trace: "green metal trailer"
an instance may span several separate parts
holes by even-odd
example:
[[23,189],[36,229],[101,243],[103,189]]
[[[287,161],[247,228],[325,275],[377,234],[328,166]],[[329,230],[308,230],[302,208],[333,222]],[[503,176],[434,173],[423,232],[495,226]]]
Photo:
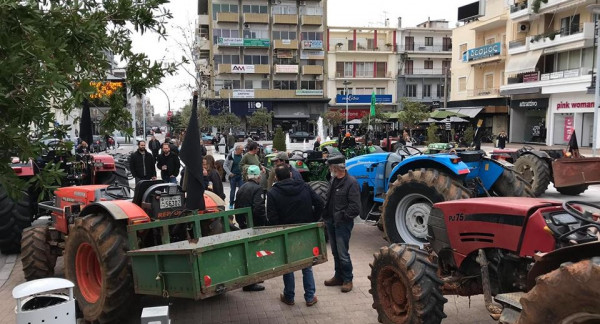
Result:
[[[128,226],[128,231],[130,250],[128,254],[131,260],[135,293],[139,294],[189,298],[199,300],[301,269],[327,261],[326,243],[323,223],[311,223],[307,224],[253,228],[251,213],[249,208],[207,214],[201,214]],[[220,220],[225,232],[221,234],[202,237],[202,222]],[[250,228],[236,231],[230,231],[229,217],[236,214],[246,214]],[[150,231],[161,232],[161,245],[140,248],[140,238]],[[170,233],[176,225],[185,227],[189,237],[186,241],[170,242]]]

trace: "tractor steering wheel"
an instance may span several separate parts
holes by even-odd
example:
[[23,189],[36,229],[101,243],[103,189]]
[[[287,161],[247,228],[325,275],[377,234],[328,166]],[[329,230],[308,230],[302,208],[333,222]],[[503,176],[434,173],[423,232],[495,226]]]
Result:
[[[113,185],[109,185],[105,190],[105,194],[110,197],[114,199],[119,200],[130,198],[128,194],[128,190],[134,190],[128,186],[118,183],[114,183]],[[119,194],[118,194],[114,192],[119,191]]]
[[593,227],[600,231],[600,221],[594,220],[594,216],[596,219],[600,218],[600,213],[594,213],[589,210],[585,209],[582,211],[574,207],[574,205],[586,206],[596,210],[600,212],[600,206],[595,204],[579,201],[565,201],[562,205],[563,209],[568,213],[583,223],[581,227],[571,230],[563,234],[558,238],[561,239],[575,232]]
[[296,155],[297,152],[300,156],[303,156],[304,152],[305,151],[299,150],[294,150],[290,153],[292,153],[292,156]]
[[423,155],[423,152],[417,148],[412,146],[406,145],[402,145],[398,148],[397,153],[403,156],[404,154],[400,154],[401,151],[406,153],[406,155],[410,156],[415,155]]
[[526,151],[528,152],[533,151],[536,149],[529,145],[524,145],[522,148],[522,150]]

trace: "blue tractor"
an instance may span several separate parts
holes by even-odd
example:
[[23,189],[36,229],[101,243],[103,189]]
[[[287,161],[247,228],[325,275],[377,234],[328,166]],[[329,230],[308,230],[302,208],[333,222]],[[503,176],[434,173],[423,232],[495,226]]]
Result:
[[513,169],[512,164],[502,161],[493,160],[485,156],[485,152],[479,150],[426,155],[416,148],[406,146],[393,153],[378,153],[359,156],[346,161],[346,167],[349,174],[356,178],[360,186],[362,203],[361,218],[377,220],[387,239],[393,243],[408,243],[422,246],[426,242],[428,217],[433,204],[438,202],[484,196],[501,196],[534,197],[530,185]]

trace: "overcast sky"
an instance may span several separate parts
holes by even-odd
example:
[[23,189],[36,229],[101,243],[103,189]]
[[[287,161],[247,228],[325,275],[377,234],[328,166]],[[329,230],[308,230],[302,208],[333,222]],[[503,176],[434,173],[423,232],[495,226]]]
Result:
[[[391,27],[397,26],[397,18],[402,16],[402,27],[410,27],[429,19],[445,19],[449,21],[452,28],[456,21],[458,7],[472,2],[475,0],[420,0],[416,1],[398,0],[328,0],[328,25],[333,26],[383,26],[385,18],[389,18]],[[139,52],[145,52],[152,59],[158,60],[163,59],[171,62],[180,60],[182,54],[177,44],[177,40],[181,41],[182,33],[175,26],[186,28],[192,34],[195,23],[197,7],[197,0],[173,0],[167,6],[173,14],[173,18],[168,29],[170,36],[168,40],[158,40],[155,35],[138,36],[134,37],[134,49]],[[184,84],[193,84],[193,78],[181,70],[178,74],[164,79],[160,87],[168,94],[172,110],[178,110],[191,99],[191,94]],[[160,91],[152,88],[148,95],[155,108],[156,113],[164,115],[167,110],[167,97]]]

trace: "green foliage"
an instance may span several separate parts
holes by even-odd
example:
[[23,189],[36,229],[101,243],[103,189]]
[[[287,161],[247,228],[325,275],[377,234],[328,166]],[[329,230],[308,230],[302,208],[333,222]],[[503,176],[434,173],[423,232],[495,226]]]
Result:
[[221,112],[221,113],[213,118],[214,120],[214,124],[223,131],[227,131],[237,125],[240,125],[241,121],[239,117],[236,115],[232,113],[225,112]]
[[422,121],[427,119],[429,115],[427,106],[419,102],[415,102],[411,101],[406,98],[402,98],[401,101],[404,107],[402,111],[398,116],[398,120],[403,123],[404,127],[409,129],[410,134],[412,138],[412,130]]
[[[105,80],[107,72],[112,65],[113,55],[126,62],[127,90],[134,95],[146,93],[147,89],[159,84],[162,77],[175,71],[176,65],[151,62],[146,55],[132,52],[131,32],[145,33],[152,32],[164,39],[166,22],[172,15],[161,7],[169,0],[109,0],[57,1],[0,1],[0,60],[0,147],[11,149],[0,150],[0,183],[10,191],[16,189],[15,184],[24,186],[25,182],[16,180],[16,176],[9,167],[10,156],[17,156],[24,160],[40,156],[43,148],[40,141],[30,141],[30,134],[39,139],[58,136],[67,132],[69,125],[53,126],[57,115],[70,115],[73,110],[80,107],[83,100],[97,91],[89,82]],[[130,117],[126,111],[125,103],[116,97],[109,100],[110,109],[102,122],[102,130],[109,133],[116,129],[132,132],[132,129],[123,128]],[[48,190],[56,178],[50,175],[52,170],[44,168],[39,176],[33,177],[32,185]]]
[[337,111],[331,111],[331,110],[326,112],[322,115],[323,119],[324,125],[335,127],[339,125],[344,121],[345,121],[345,117],[341,112]]
[[534,13],[538,13],[541,5],[542,0],[533,0],[531,7]]
[[435,143],[439,143],[440,141],[440,139],[438,135],[437,134],[438,127],[437,126],[435,123],[431,123],[427,128],[427,142],[428,144]]
[[463,134],[463,138],[465,142],[470,144],[471,143],[473,142],[475,133],[475,129],[471,126],[470,126],[466,128]]
[[273,148],[274,148],[281,152],[285,152],[286,148],[285,135],[281,127],[277,127],[275,133],[273,141]]
[[263,128],[267,130],[269,125],[272,123],[272,115],[270,112],[263,108],[260,109],[255,111],[254,111],[250,117],[249,116],[248,122],[251,127],[258,127]]
[[375,115],[370,117],[370,113],[365,115],[361,119],[361,123],[362,121],[361,127],[366,128],[369,123],[369,117],[370,119],[370,124],[373,125],[380,124],[387,121],[387,117],[381,112],[383,108],[381,104],[376,104],[375,109]]

